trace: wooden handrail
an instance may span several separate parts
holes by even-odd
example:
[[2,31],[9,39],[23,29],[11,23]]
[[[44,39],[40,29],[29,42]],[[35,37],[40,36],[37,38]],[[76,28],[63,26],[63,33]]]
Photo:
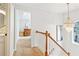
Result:
[[37,31],[35,32],[37,33],[46,34],[46,33],[41,32]]
[[60,45],[53,39],[48,32],[47,30],[46,33],[41,32],[37,31],[36,32],[36,33],[40,33],[45,35],[46,37],[46,47],[45,56],[48,56],[48,48],[47,50],[48,46],[47,43],[48,45],[48,36],[51,40],[52,39],[52,41],[62,49],[62,51],[64,51],[69,57],[70,55],[70,53],[68,52]]
[[49,38],[53,40],[53,42],[57,44],[62,50],[63,51],[69,56],[70,56],[70,53],[68,52],[60,45],[49,35],[51,34],[47,35],[49,36]]

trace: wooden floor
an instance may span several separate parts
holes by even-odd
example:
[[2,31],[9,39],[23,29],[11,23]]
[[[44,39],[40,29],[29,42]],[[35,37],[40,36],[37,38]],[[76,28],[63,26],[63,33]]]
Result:
[[14,54],[12,55],[17,56],[44,56],[44,55],[40,50],[39,48],[35,47],[31,48],[27,48],[22,51],[14,51]]

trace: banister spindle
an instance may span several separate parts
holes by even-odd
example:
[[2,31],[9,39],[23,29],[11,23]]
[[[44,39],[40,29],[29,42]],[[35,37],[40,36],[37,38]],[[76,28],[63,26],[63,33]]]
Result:
[[47,30],[45,34],[46,38],[46,47],[45,56],[48,56],[48,32]]

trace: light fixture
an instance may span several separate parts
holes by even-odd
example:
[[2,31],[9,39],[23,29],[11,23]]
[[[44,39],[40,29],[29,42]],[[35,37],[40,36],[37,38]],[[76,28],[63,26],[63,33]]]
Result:
[[69,11],[69,3],[67,3],[68,13],[67,19],[64,23],[64,28],[68,31],[66,32],[70,32],[72,29],[73,22],[70,18]]

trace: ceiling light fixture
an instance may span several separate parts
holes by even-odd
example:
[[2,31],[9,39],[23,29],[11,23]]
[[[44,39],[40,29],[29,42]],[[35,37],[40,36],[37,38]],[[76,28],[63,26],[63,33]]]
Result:
[[70,18],[69,9],[69,3],[67,3],[68,13],[67,19],[64,23],[64,28],[68,31],[66,32],[71,32],[72,28],[73,22]]

